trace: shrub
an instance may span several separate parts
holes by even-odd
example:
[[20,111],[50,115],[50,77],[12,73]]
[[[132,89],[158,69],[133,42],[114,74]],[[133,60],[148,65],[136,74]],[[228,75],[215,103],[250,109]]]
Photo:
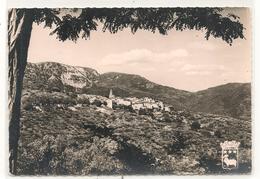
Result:
[[103,105],[107,106],[107,102],[105,101],[104,100]]
[[163,116],[164,121],[167,122],[172,122],[172,120],[169,114],[168,113],[164,113]]
[[98,107],[101,107],[102,103],[100,100],[96,100],[96,98],[92,104]]
[[59,87],[53,86],[50,90],[50,92],[61,92],[62,91]]
[[127,106],[124,108],[130,112],[134,112],[134,110],[132,106]]
[[90,105],[90,102],[88,98],[77,98],[77,103],[83,104]]
[[169,144],[167,150],[168,150],[168,154],[172,154],[176,153],[180,154],[182,149],[184,149],[186,146],[185,141],[187,140],[183,134],[184,133],[182,133],[178,131],[177,131],[175,135],[176,141],[171,144]]
[[214,134],[215,134],[216,137],[221,138],[222,137],[222,133],[219,129],[217,130],[216,130]]
[[197,130],[201,128],[201,126],[199,122],[198,121],[194,121],[193,123],[192,121],[191,128],[193,130]]
[[26,102],[23,106],[24,110],[28,111],[32,111],[33,110],[33,106],[32,103]]
[[199,158],[199,166],[205,169],[205,172],[208,174],[217,173],[221,171],[222,172],[223,170],[221,166],[222,165],[218,165],[219,161],[219,160],[216,156],[208,154],[209,153],[206,153],[202,154]]
[[146,110],[141,108],[138,112],[139,115],[146,115]]

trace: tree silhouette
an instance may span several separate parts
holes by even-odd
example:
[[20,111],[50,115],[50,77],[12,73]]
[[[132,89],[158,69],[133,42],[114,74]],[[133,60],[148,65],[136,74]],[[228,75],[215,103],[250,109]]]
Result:
[[18,143],[20,132],[20,105],[23,79],[27,61],[28,50],[33,23],[39,24],[44,23],[45,27],[54,28],[50,35],[56,35],[57,39],[62,41],[69,40],[75,41],[79,38],[89,39],[91,31],[97,30],[97,26],[101,24],[103,32],[108,31],[111,33],[115,33],[129,27],[134,34],[138,29],[146,30],[155,33],[157,32],[165,36],[169,30],[173,29],[182,31],[186,29],[195,30],[204,30],[206,40],[211,36],[215,38],[219,38],[231,45],[234,39],[240,38],[244,39],[243,31],[244,29],[237,16],[232,14],[223,15],[223,8],[94,8],[72,9],[10,9],[8,13],[8,31],[9,63],[8,75],[9,85],[8,97],[9,117],[9,150],[10,154],[9,161],[9,169],[12,174],[16,174],[17,154]]

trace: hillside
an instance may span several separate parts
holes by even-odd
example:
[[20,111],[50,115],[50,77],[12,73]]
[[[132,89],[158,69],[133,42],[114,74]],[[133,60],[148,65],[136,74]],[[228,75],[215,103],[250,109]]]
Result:
[[250,84],[232,83],[211,88],[201,91],[195,93],[177,89],[170,87],[157,84],[150,81],[138,75],[113,72],[100,74],[95,70],[90,68],[76,67],[50,62],[36,64],[28,63],[26,70],[24,84],[24,89],[30,89],[48,91],[69,92],[73,92],[108,96],[110,89],[113,89],[114,95],[122,97],[151,97],[161,101],[172,106],[177,110],[181,110],[185,109],[197,112],[204,112],[225,115],[243,119],[250,120],[251,114],[251,89]]
[[[30,93],[24,95],[21,120],[21,136],[19,146],[19,157],[18,172],[22,175],[107,175],[156,174],[174,174],[178,175],[205,174],[249,173],[251,170],[251,122],[225,116],[202,113],[190,113],[186,111],[156,112],[148,114],[138,114],[122,109],[112,109],[105,106],[92,104],[85,101],[80,101],[77,97],[58,92],[41,92],[33,89]],[[220,143],[227,140],[235,140],[240,142],[239,154],[239,170],[223,170],[221,167],[221,152]]]
[[218,114],[227,115],[238,118],[249,120],[251,119],[251,84],[247,83],[231,83],[219,86],[194,93],[192,100],[189,100],[186,105],[190,110]]

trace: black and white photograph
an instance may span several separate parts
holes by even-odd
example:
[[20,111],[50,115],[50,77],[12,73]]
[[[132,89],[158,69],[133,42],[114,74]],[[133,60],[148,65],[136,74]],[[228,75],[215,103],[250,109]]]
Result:
[[79,7],[75,8],[8,8],[8,108],[9,112],[8,129],[8,170],[11,175],[18,176],[89,176],[164,175],[250,175],[252,170],[252,109],[251,105],[252,67],[252,10],[247,7],[184,7],[102,8]]

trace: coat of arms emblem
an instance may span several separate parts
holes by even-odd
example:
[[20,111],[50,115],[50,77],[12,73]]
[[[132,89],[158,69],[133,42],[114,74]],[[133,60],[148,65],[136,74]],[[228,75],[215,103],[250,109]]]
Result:
[[226,141],[220,144],[222,149],[222,168],[225,169],[234,169],[238,168],[238,148],[240,144],[240,142],[232,141]]

